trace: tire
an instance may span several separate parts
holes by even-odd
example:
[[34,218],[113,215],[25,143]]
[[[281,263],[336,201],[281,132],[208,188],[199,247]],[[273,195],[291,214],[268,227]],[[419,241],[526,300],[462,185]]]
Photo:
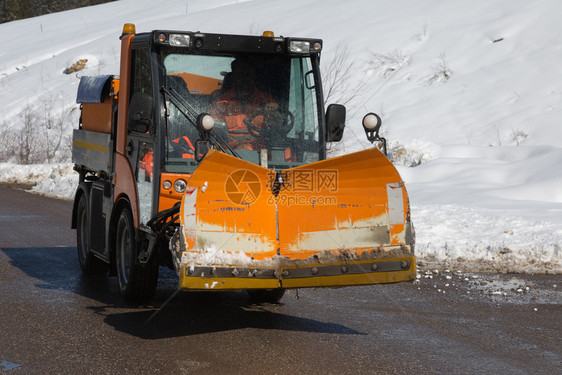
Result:
[[278,303],[285,294],[285,289],[279,288],[274,289],[258,289],[246,290],[252,302],[261,303]]
[[82,194],[79,201],[77,209],[77,220],[76,224],[77,232],[77,246],[79,263],[83,273],[87,275],[99,275],[107,273],[108,269],[108,264],[103,261],[90,252],[88,244],[89,240],[88,219],[88,202],[85,194]]
[[158,275],[158,265],[144,264],[139,264],[137,260],[137,243],[135,237],[135,230],[130,209],[126,207],[121,212],[117,221],[115,249],[117,273],[120,291],[127,302],[138,303],[145,303],[152,299],[156,290]]

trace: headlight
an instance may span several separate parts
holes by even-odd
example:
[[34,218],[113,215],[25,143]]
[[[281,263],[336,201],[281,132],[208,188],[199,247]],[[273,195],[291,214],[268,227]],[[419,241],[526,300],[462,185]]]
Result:
[[204,113],[203,113],[198,116],[197,121],[199,127],[202,128],[207,131],[211,131],[213,128],[215,124],[214,118],[208,114]]
[[186,181],[182,179],[178,179],[180,180],[176,180],[174,184],[174,190],[179,193],[183,193],[186,189],[187,185]]
[[170,34],[169,37],[169,44],[172,46],[176,46],[189,47],[190,42],[190,38],[189,35],[183,34]]
[[167,40],[167,36],[163,33],[162,33],[157,36],[157,38],[158,42],[163,43]]
[[365,116],[364,117],[362,122],[365,129],[377,131],[381,124],[381,121],[379,116],[373,113],[370,113]]
[[162,185],[165,190],[169,190],[172,186],[172,183],[168,180],[167,180],[163,182],[163,185]]
[[292,53],[303,53],[308,54],[310,51],[310,42],[308,41],[290,41],[289,47],[289,51]]

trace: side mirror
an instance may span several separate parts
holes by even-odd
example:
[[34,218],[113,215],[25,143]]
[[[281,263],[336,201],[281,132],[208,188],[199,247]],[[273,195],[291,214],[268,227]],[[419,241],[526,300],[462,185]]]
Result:
[[139,93],[135,93],[131,99],[129,106],[127,127],[131,131],[146,133],[153,124],[153,103],[152,96]]
[[326,142],[337,142],[342,139],[345,126],[346,112],[345,106],[338,104],[329,104],[326,115]]

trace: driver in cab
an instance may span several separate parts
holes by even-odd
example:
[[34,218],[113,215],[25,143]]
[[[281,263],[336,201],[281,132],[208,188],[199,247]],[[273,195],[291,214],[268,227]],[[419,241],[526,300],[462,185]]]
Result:
[[248,63],[240,60],[235,60],[231,63],[232,75],[232,87],[223,92],[219,96],[209,108],[209,113],[215,120],[225,122],[230,136],[229,144],[232,148],[246,150],[258,150],[267,147],[265,140],[256,138],[250,131],[244,120],[250,120],[256,128],[264,128],[278,121],[281,117],[278,111],[279,106],[270,94],[259,89],[255,85],[255,71]]

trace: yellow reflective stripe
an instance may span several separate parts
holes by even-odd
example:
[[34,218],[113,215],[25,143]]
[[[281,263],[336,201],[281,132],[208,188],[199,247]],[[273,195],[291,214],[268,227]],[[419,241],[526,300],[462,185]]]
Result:
[[401,271],[377,272],[358,274],[348,274],[333,276],[315,276],[303,278],[285,279],[280,280],[276,279],[225,278],[207,278],[184,276],[180,276],[179,288],[182,290],[213,290],[217,291],[232,290],[257,289],[267,289],[284,288],[288,289],[301,288],[340,287],[381,284],[402,282],[416,280],[416,274],[415,267],[411,267],[413,269]]
[[305,288],[312,287],[316,288],[323,287],[337,287],[354,286],[393,283],[407,281],[412,281],[416,279],[416,272],[414,266],[411,270],[383,272],[374,272],[370,273],[330,276],[319,276],[303,278],[285,279],[282,280],[282,287],[287,289],[296,288]]
[[108,147],[103,145],[99,145],[82,141],[74,140],[73,142],[73,146],[87,149],[95,151],[104,152],[104,153],[108,151]]

